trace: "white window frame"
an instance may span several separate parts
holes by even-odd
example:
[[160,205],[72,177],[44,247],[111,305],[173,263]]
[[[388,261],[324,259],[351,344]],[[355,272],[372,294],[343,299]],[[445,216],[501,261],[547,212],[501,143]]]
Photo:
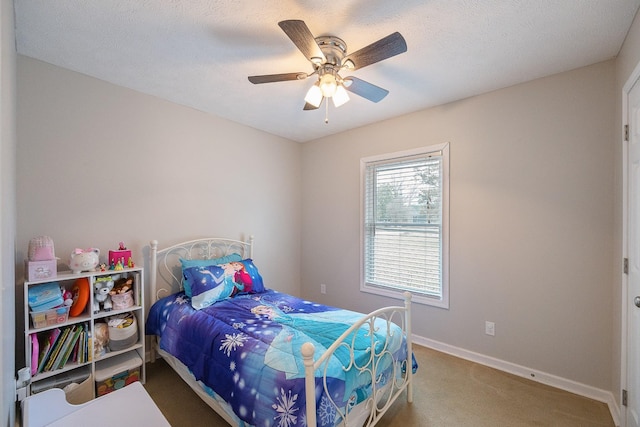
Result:
[[412,302],[448,309],[449,305],[449,143],[443,143],[414,149],[363,158],[360,161],[360,241],[360,291],[398,299],[403,299],[404,289],[394,289],[387,286],[383,287],[366,282],[365,265],[365,244],[366,232],[365,227],[366,217],[366,169],[368,164],[376,162],[399,160],[413,156],[435,154],[442,156],[442,209],[441,252],[441,296],[439,297],[416,292],[412,292]]

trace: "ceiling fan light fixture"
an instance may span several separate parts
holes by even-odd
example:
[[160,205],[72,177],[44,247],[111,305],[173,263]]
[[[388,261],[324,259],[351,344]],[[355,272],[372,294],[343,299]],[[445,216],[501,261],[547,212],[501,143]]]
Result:
[[335,93],[332,98],[334,105],[336,108],[341,106],[350,100],[349,96],[345,88],[342,84],[341,84],[337,86]]
[[[314,37],[306,24],[301,20],[294,19],[279,21],[279,26],[303,55],[311,62],[313,69],[312,73],[300,72],[250,76],[247,79],[254,84],[298,80],[302,80],[317,75],[317,79],[308,91],[305,97],[304,111],[313,110],[319,108],[325,98],[333,98],[334,107],[339,107],[350,100],[347,90],[372,102],[380,102],[389,92],[382,88],[355,77],[342,78],[339,73],[344,70],[352,71],[363,68],[387,59],[407,51],[406,41],[399,32],[395,32],[360,49],[347,55],[347,44],[341,39],[331,35]],[[328,112],[328,101],[325,106]]]
[[311,86],[304,99],[308,103],[312,105],[317,108],[319,107],[321,103],[323,98],[323,94],[317,82]]
[[336,79],[334,75],[330,73],[325,73],[320,77],[319,84],[320,89],[323,95],[328,98],[332,97],[335,93],[337,89],[337,84]]
[[355,65],[351,59],[346,59],[342,65],[342,67],[349,70],[353,70],[355,69]]

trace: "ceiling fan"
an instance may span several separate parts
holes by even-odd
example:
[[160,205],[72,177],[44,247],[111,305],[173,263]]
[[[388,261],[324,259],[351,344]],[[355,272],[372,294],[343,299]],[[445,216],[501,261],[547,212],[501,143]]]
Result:
[[294,80],[303,80],[317,74],[317,79],[306,95],[304,110],[313,110],[319,108],[325,98],[332,98],[334,105],[338,107],[349,101],[348,91],[374,102],[379,102],[388,94],[387,90],[352,76],[342,78],[338,73],[343,70],[356,70],[407,51],[406,41],[399,32],[395,32],[355,52],[347,54],[347,47],[345,42],[336,36],[324,36],[314,37],[303,20],[285,20],[277,23],[291,40],[312,64],[313,73],[298,72],[268,75],[248,76],[250,83],[258,84]]

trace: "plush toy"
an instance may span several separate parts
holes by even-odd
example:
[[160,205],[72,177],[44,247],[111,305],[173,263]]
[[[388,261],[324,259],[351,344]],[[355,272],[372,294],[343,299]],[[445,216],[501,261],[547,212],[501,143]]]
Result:
[[72,292],[61,286],[61,290],[64,303],[65,306],[70,306],[73,304],[74,300],[74,296]]
[[112,295],[123,294],[132,289],[133,285],[133,278],[129,277],[125,278],[121,278],[115,281],[114,285],[109,294]]
[[97,278],[94,284],[94,296],[93,309],[94,313],[98,313],[101,309],[101,308],[105,311],[110,311],[112,308],[112,304],[111,299],[109,293],[114,287],[114,283],[113,279],[110,276]]

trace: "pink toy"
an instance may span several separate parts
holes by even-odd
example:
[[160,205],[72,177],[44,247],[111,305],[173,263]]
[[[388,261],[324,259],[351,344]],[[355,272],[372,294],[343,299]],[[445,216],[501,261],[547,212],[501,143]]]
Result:
[[99,265],[99,258],[100,250],[96,248],[91,248],[85,250],[79,249],[75,249],[72,253],[70,259],[70,268],[73,273],[79,273],[83,271],[95,271],[97,266]]
[[71,306],[73,303],[73,293],[63,287],[61,287],[62,294],[65,307],[66,306]]

